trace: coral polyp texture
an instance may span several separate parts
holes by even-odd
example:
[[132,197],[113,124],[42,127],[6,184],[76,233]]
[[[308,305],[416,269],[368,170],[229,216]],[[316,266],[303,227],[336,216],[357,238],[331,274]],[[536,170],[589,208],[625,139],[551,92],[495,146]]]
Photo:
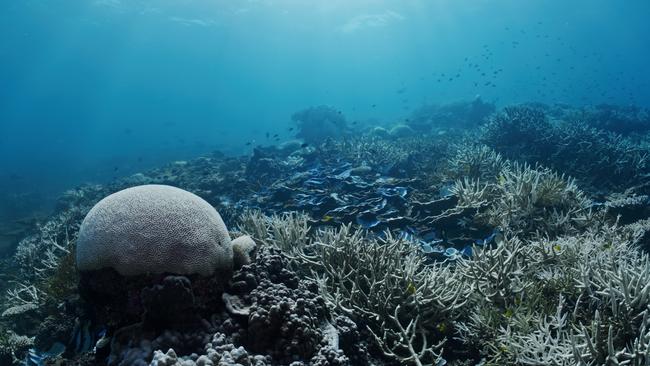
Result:
[[229,271],[232,267],[233,254],[230,238],[226,227],[218,212],[202,198],[181,189],[164,185],[144,185],[130,188],[117,192],[103,199],[92,208],[81,224],[76,250],[77,268],[81,271],[87,271],[111,268],[123,275],[135,275],[149,273],[164,273],[209,275],[217,271]]

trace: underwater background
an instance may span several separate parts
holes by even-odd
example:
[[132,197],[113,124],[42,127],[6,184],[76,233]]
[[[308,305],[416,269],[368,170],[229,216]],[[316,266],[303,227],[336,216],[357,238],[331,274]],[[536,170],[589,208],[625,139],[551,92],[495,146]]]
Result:
[[[650,2],[639,0],[518,1],[514,0],[181,0],[9,0],[0,4],[0,308],[0,365],[90,364],[129,365],[291,364],[320,365],[616,364],[613,360],[639,365],[648,362],[650,278],[647,250],[650,246],[650,71]],[[100,280],[77,273],[74,255],[84,218],[100,199],[130,187],[151,184],[170,185],[192,192],[216,208],[228,228],[235,252],[233,279],[226,283],[189,276],[146,277],[130,283],[117,273],[103,274]],[[400,281],[371,285],[337,277],[337,273],[353,273],[356,279],[397,272]],[[280,308],[286,318],[314,317],[275,329],[264,307]],[[256,254],[238,256],[236,237],[251,237]],[[192,298],[194,308],[180,301],[162,315],[156,305],[171,298]],[[131,295],[101,293],[102,280],[129,290]],[[200,319],[176,318],[170,314],[199,314]],[[428,321],[399,314],[406,309]],[[366,248],[384,248],[381,255]]]
[[[582,105],[603,103],[648,106],[650,76],[645,70],[649,58],[650,38],[646,22],[650,7],[646,1],[526,1],[335,1],[40,1],[4,1],[1,11],[0,124],[0,184],[4,202],[49,202],[65,188],[83,182],[102,182],[168,161],[217,150],[234,155],[252,152],[244,143],[268,144],[265,133],[278,134],[283,142],[294,135],[287,130],[294,112],[313,105],[329,105],[342,111],[349,120],[398,121],[423,104],[471,100],[477,95],[500,106],[529,101]],[[5,203],[1,215],[12,216]]]

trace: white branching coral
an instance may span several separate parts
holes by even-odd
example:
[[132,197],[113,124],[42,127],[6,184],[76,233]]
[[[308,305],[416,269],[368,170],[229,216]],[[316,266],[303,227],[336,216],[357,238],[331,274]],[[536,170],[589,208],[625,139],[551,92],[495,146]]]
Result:
[[448,266],[441,264],[427,266],[413,244],[393,237],[388,232],[384,238],[371,238],[347,225],[337,229],[323,229],[311,234],[305,215],[292,213],[264,219],[259,213],[252,212],[244,215],[239,230],[255,237],[261,243],[282,248],[294,258],[296,269],[304,275],[314,278],[320,285],[322,294],[334,309],[352,317],[366,326],[368,331],[372,334],[376,344],[386,357],[405,364],[422,365],[440,361],[446,334],[439,330],[445,328],[448,319],[454,319],[453,313],[463,306],[468,294],[463,279]]
[[14,287],[7,290],[6,299],[6,303],[9,307],[5,312],[11,313],[27,307],[34,307],[40,305],[44,300],[44,292],[33,284],[24,282],[16,282]]
[[454,152],[448,161],[446,170],[450,178],[455,179],[465,178],[476,180],[494,180],[501,172],[509,167],[510,162],[488,146],[469,142],[464,142],[454,146]]
[[31,235],[20,241],[16,250],[14,257],[16,261],[20,266],[23,277],[31,280],[40,277],[45,277],[47,271],[52,270],[57,267],[60,262],[61,258],[70,253],[73,244],[76,239],[81,221],[85,211],[77,208],[61,212],[43,224],[39,226],[36,234]]
[[251,210],[246,212],[240,216],[238,228],[239,231],[252,237],[267,245],[270,245],[282,250],[285,254],[291,257],[296,257],[303,247],[310,244],[311,239],[310,234],[309,218],[306,214],[297,212],[289,212],[278,215],[268,216],[263,215],[260,211]]
[[555,236],[561,234],[576,232],[576,228],[584,228],[591,219],[591,202],[576,185],[574,180],[542,167],[533,168],[527,165],[514,163],[501,170],[495,180],[482,182],[478,179],[466,179],[457,181],[452,191],[458,198],[460,206],[478,208],[480,213],[475,218],[481,224],[518,234],[525,233],[530,236],[539,233]]
[[386,356],[394,360],[410,364],[420,365],[437,359],[445,340],[433,331],[448,319],[454,316],[450,315],[462,306],[467,295],[463,280],[447,266],[440,264],[425,266],[422,257],[418,255],[411,243],[396,239],[387,232],[384,239],[373,239],[365,237],[361,232],[352,230],[349,225],[336,230],[328,229],[319,231],[312,246],[306,248],[302,258],[310,268],[312,275],[318,279],[326,297],[337,309],[357,318],[365,324]]
[[647,254],[639,252],[635,245],[641,234],[640,230],[612,225],[588,231],[580,235],[563,236],[553,240],[539,239],[524,244],[517,238],[507,238],[499,242],[496,248],[479,250],[471,259],[460,261],[455,270],[466,276],[474,291],[467,303],[468,316],[457,319],[460,339],[467,344],[479,345],[489,364],[550,365],[643,365],[650,361],[648,352],[650,296],[650,260]]

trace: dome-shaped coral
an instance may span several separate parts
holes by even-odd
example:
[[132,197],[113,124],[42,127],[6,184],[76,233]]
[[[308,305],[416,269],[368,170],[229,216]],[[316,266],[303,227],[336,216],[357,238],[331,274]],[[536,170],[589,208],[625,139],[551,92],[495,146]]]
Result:
[[389,132],[390,136],[398,138],[414,136],[415,135],[415,131],[410,127],[406,125],[402,124],[399,124],[395,126]]
[[209,275],[217,271],[228,271],[232,270],[233,256],[232,245],[226,226],[217,211],[208,203],[196,195],[178,188],[162,185],[142,185],[120,191],[106,197],[93,207],[84,219],[80,229],[76,252],[77,267],[81,271],[87,271],[111,268],[125,276],[152,273],[195,274]]

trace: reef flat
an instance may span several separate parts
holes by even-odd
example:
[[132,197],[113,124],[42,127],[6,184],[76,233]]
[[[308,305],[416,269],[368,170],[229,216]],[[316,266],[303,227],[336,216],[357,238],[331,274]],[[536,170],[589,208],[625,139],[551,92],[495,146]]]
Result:
[[[527,365],[642,365],[650,362],[650,259],[648,255],[650,220],[650,118],[644,109],[603,105],[579,108],[563,105],[524,104],[499,109],[477,100],[445,106],[432,106],[416,111],[409,119],[385,126],[353,126],[331,107],[315,107],[293,115],[299,140],[275,146],[256,146],[248,156],[229,157],[217,152],[192,160],[176,162],[103,185],[87,185],[70,190],[61,197],[54,213],[22,239],[11,258],[5,260],[0,326],[0,364],[45,365]],[[189,191],[214,207],[228,227],[226,242],[248,235],[255,248],[239,256],[228,276],[156,271],[147,263],[137,279],[106,270],[89,280],[78,270],[75,254],[83,219],[99,201],[116,192],[142,185],[169,185]]]

